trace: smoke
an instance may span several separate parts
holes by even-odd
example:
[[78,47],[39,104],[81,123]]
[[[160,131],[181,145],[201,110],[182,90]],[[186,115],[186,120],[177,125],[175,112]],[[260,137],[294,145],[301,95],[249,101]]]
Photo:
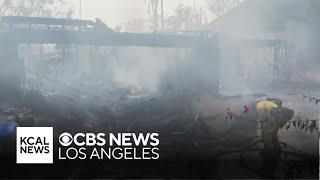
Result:
[[[82,2],[82,18],[85,19],[92,19],[99,18],[101,19],[111,27],[116,27],[116,26],[127,22],[136,18],[145,18],[146,16],[145,0],[137,0],[133,1],[123,0],[92,0],[88,1],[84,0]],[[79,13],[77,9],[76,12],[77,17],[79,17]],[[77,2],[75,2],[75,4],[80,4]],[[75,7],[78,8],[80,7]]]
[[166,66],[167,61],[166,56],[161,56],[164,54],[169,54],[168,50],[164,49],[141,48],[137,47],[132,47],[128,48],[116,48],[119,53],[118,57],[116,61],[113,65],[114,73],[114,80],[121,83],[132,85],[140,89],[144,89],[152,92],[156,92],[160,77],[164,70]]
[[210,28],[219,34],[221,65],[221,82],[222,91],[229,94],[244,94],[252,92],[261,91],[277,77],[273,77],[274,69],[275,54],[274,47],[257,43],[255,44],[247,40],[279,40],[287,42],[283,46],[285,53],[279,59],[280,74],[284,76],[288,73],[289,79],[282,77],[278,80],[309,81],[316,83],[320,82],[318,70],[319,66],[318,58],[319,54],[317,48],[320,43],[317,33],[320,27],[316,17],[318,14],[316,10],[319,5],[316,1],[277,1],[271,0],[269,1],[245,1],[237,7],[229,11],[226,15],[219,18],[211,24]]
[[[246,1],[215,21],[209,28],[219,34],[220,64],[220,77],[212,77],[213,68],[210,63],[201,61],[202,55],[196,55],[189,50],[185,50],[158,48],[105,48],[101,51],[96,51],[93,46],[85,55],[79,55],[84,59],[77,76],[81,76],[82,72],[98,74],[97,81],[110,80],[129,86],[133,86],[153,92],[162,91],[190,91],[194,92],[210,87],[216,78],[221,81],[220,89],[223,94],[249,94],[260,90],[273,80],[273,66],[274,52],[272,48],[267,46],[263,47],[246,40],[286,40],[288,44],[288,61],[292,62],[289,67],[291,72],[296,72],[294,78],[299,77],[310,79],[315,82],[320,82],[317,70],[318,65],[317,61],[318,53],[317,47],[318,39],[314,38],[317,28],[310,25],[315,21],[308,22],[300,18],[305,16],[304,9],[288,8],[295,2],[279,3],[275,1]],[[107,18],[106,23],[116,24],[132,16],[145,16],[145,2],[141,0],[136,3],[123,0],[105,2],[94,0],[89,2],[83,2],[91,5],[85,9],[84,15]],[[115,9],[106,12],[93,14],[94,8],[99,6],[101,10],[105,6],[112,7]],[[70,76],[76,73],[69,71]],[[110,12],[112,16],[105,17]],[[81,54],[87,50],[80,50]]]

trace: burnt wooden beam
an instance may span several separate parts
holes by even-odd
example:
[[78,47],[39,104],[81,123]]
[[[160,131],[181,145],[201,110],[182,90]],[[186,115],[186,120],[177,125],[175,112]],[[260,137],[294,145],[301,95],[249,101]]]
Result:
[[92,31],[88,32],[78,31],[63,31],[45,30],[22,29],[18,30],[13,30],[6,32],[0,32],[0,41],[9,39],[19,43],[42,44],[74,44],[106,46],[129,46],[152,47],[163,47],[186,48],[193,48],[197,47],[202,44],[214,45],[214,38],[205,38],[201,36],[181,35],[156,34],[138,33],[128,33],[106,32],[96,32]]
[[63,26],[94,26],[95,24],[95,22],[90,20],[84,20],[70,19],[54,18],[34,17],[13,16],[12,16],[3,16],[5,17],[1,17],[1,22],[6,24],[15,25],[21,24],[34,25],[44,25]]

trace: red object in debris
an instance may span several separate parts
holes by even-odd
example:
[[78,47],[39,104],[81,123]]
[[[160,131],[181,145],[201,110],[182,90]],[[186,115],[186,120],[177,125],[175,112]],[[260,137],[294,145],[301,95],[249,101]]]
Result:
[[245,105],[244,106],[244,111],[242,112],[247,113],[249,112],[249,108]]

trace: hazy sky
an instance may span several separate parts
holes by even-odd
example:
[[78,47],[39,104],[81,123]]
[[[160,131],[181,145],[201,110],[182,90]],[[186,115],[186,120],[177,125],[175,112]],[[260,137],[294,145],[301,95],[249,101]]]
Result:
[[[112,27],[115,27],[116,25],[125,23],[130,20],[136,18],[147,17],[148,13],[148,7],[145,3],[145,0],[82,0],[82,19],[91,19],[93,20],[98,17],[104,21]],[[193,3],[202,4],[206,0],[164,0],[165,15],[172,13],[176,6],[180,3],[188,4],[193,6]],[[79,18],[79,4],[80,0],[72,0],[76,10],[75,14]]]

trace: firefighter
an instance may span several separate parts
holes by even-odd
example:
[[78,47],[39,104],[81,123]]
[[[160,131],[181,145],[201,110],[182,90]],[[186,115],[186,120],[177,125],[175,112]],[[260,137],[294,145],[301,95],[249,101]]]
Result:
[[256,108],[259,118],[261,122],[261,129],[262,139],[264,146],[264,153],[267,155],[271,155],[271,156],[275,155],[277,156],[281,154],[281,149],[279,140],[278,135],[278,131],[282,126],[283,128],[284,123],[288,121],[293,117],[294,111],[288,108],[282,107],[282,101],[278,99],[274,98],[267,98],[264,100],[262,100],[258,102],[257,101]]

